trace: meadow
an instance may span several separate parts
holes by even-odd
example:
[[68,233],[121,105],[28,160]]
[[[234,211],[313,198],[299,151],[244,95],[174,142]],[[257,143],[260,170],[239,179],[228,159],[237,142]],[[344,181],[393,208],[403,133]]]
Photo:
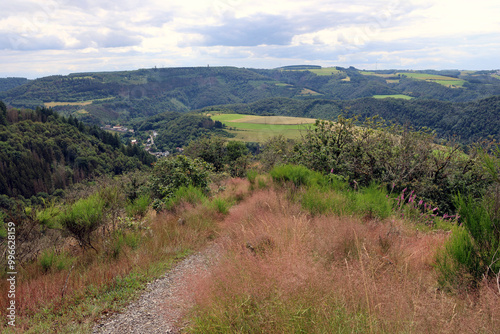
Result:
[[318,75],[328,76],[331,75],[338,75],[343,73],[344,72],[337,69],[334,67],[326,67],[319,69],[309,69],[291,70],[288,71],[309,71]]
[[388,98],[396,98],[409,100],[413,98],[411,97],[406,95],[400,94],[396,94],[392,95],[374,95],[371,97],[379,99]]
[[229,132],[237,136],[233,139],[249,142],[264,142],[270,138],[277,135],[282,135],[286,138],[294,139],[300,137],[302,133],[316,121],[315,119],[283,116],[259,116],[251,115],[229,114],[217,114],[210,117],[215,121],[219,121],[226,125]]
[[428,74],[424,73],[408,72],[401,72],[389,74],[385,74],[368,71],[360,71],[359,73],[363,75],[378,76],[378,77],[387,78],[387,83],[394,83],[400,80],[394,80],[394,77],[403,76],[414,79],[420,80],[424,80],[430,82],[434,82],[448,87],[455,88],[462,87],[465,82],[466,81],[458,78],[439,75]]

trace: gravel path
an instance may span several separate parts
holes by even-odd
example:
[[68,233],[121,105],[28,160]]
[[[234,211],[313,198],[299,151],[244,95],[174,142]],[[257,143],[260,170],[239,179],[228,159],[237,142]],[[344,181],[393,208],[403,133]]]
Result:
[[113,333],[123,334],[128,333],[165,333],[178,334],[185,324],[179,323],[186,311],[194,305],[193,297],[194,291],[189,285],[191,277],[208,274],[208,266],[217,259],[219,252],[217,244],[212,244],[203,251],[189,256],[177,265],[163,277],[148,284],[146,290],[140,298],[129,305],[123,312],[102,320],[103,322],[95,326],[92,333],[108,334]]

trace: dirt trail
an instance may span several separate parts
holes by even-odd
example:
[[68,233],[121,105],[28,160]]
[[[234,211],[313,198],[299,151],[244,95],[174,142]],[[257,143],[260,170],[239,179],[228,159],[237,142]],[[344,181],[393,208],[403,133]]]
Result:
[[147,288],[140,298],[129,305],[123,312],[105,319],[99,324],[95,326],[92,333],[108,334],[113,333],[123,334],[128,333],[178,333],[185,324],[180,323],[183,316],[194,304],[194,290],[190,285],[191,280],[185,278],[208,274],[208,269],[216,260],[220,253],[220,248],[217,244],[213,244],[202,251],[188,257],[178,264],[161,278],[148,284]]

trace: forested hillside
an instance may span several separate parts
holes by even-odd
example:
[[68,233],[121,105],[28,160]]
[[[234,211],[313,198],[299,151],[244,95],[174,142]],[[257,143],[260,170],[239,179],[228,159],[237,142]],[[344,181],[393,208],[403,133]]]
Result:
[[7,110],[4,104],[0,101],[0,195],[31,197],[41,192],[46,193],[51,193],[57,189],[63,189],[72,184],[95,176],[107,174],[120,174],[124,172],[139,169],[146,165],[150,165],[156,158],[136,146],[124,146],[118,136],[106,132],[96,127],[89,127],[72,117],[66,118],[60,116],[48,108],[37,108],[36,111],[11,109]]
[[53,109],[66,113],[74,113],[96,123],[115,119],[119,117],[123,120],[157,114],[166,111],[186,111],[211,105],[255,101],[263,98],[275,96],[293,96],[295,90],[289,87],[277,85],[275,81],[249,70],[228,67],[208,68],[174,68],[152,69],[123,72],[83,73],[71,74],[67,76],[54,76],[38,79],[21,86],[0,94],[6,103],[18,107],[32,107],[53,102],[67,102],[67,105],[55,104]]
[[461,102],[474,101],[500,94],[500,81],[495,71],[398,71],[394,70],[378,71],[364,71],[352,67],[346,68],[336,67],[328,68],[295,66],[277,69],[251,69],[228,67],[156,68],[117,72],[76,73],[64,76],[58,75],[23,82],[18,80],[9,91],[0,91],[0,99],[12,106],[33,108],[43,105],[50,107],[64,115],[71,115],[91,124],[123,123],[138,118],[151,116],[168,111],[184,112],[209,106],[255,102],[271,98],[294,98],[300,107],[300,100],[321,99],[329,101],[350,100],[368,97],[399,97],[420,100],[437,100],[451,102]]
[[277,98],[267,99],[252,103],[244,104],[224,105],[205,108],[204,111],[213,111],[218,110],[237,113],[263,115],[279,115],[301,117],[306,117],[335,120],[340,113],[352,116],[358,115],[362,118],[372,117],[377,115],[388,121],[419,127],[427,127],[436,131],[438,137],[445,138],[456,136],[462,141],[467,143],[491,136],[500,141],[500,96],[496,96],[472,102],[457,103],[433,100],[408,100],[391,98],[387,99],[364,98],[346,101],[319,99],[295,100],[297,99]]
[[149,117],[144,120],[138,120],[131,123],[135,130],[134,137],[145,140],[153,130],[157,135],[154,140],[156,148],[161,151],[175,151],[176,148],[181,148],[189,144],[189,142],[200,137],[211,135],[217,135],[227,137],[232,136],[224,130],[221,122],[211,120],[209,117],[198,114],[171,112],[165,112],[163,113]]
[[22,85],[28,82],[28,79],[24,78],[14,77],[9,77],[7,78],[0,78],[0,92],[6,91]]

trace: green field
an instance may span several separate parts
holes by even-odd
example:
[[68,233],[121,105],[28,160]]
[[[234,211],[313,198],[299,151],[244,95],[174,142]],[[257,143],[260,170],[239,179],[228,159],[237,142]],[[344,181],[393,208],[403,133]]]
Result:
[[278,135],[282,135],[287,138],[298,138],[316,121],[315,119],[294,117],[280,116],[261,116],[234,114],[220,114],[216,115],[208,115],[215,121],[219,121],[226,125],[228,129],[227,131],[236,135],[235,140],[251,142],[263,142],[272,137]]
[[408,100],[414,98],[409,96],[401,94],[396,94],[392,95],[374,95],[371,97],[379,99],[388,98],[393,98],[406,99]]
[[[419,80],[423,80],[431,82],[435,82],[442,85],[449,87],[454,88],[462,87],[465,82],[465,80],[453,77],[452,77],[422,73],[412,72],[400,72],[389,74],[385,74],[368,71],[360,71],[359,73],[363,75],[367,75],[376,76],[384,78],[393,78],[399,76],[403,77],[404,76],[415,79]],[[391,79],[387,79],[387,83],[394,82],[397,80]]]
[[49,102],[44,102],[44,105],[47,107],[52,108],[56,106],[64,106],[68,105],[73,106],[84,106],[92,104],[95,101],[101,101],[110,100],[114,98],[112,97],[108,97],[110,98],[105,98],[99,99],[89,100],[77,102],[53,102],[55,101]]
[[343,73],[343,71],[338,70],[334,67],[324,67],[326,68],[316,69],[296,69],[298,70],[292,69],[285,69],[288,71],[309,71],[318,75],[328,76],[331,75],[338,75]]

